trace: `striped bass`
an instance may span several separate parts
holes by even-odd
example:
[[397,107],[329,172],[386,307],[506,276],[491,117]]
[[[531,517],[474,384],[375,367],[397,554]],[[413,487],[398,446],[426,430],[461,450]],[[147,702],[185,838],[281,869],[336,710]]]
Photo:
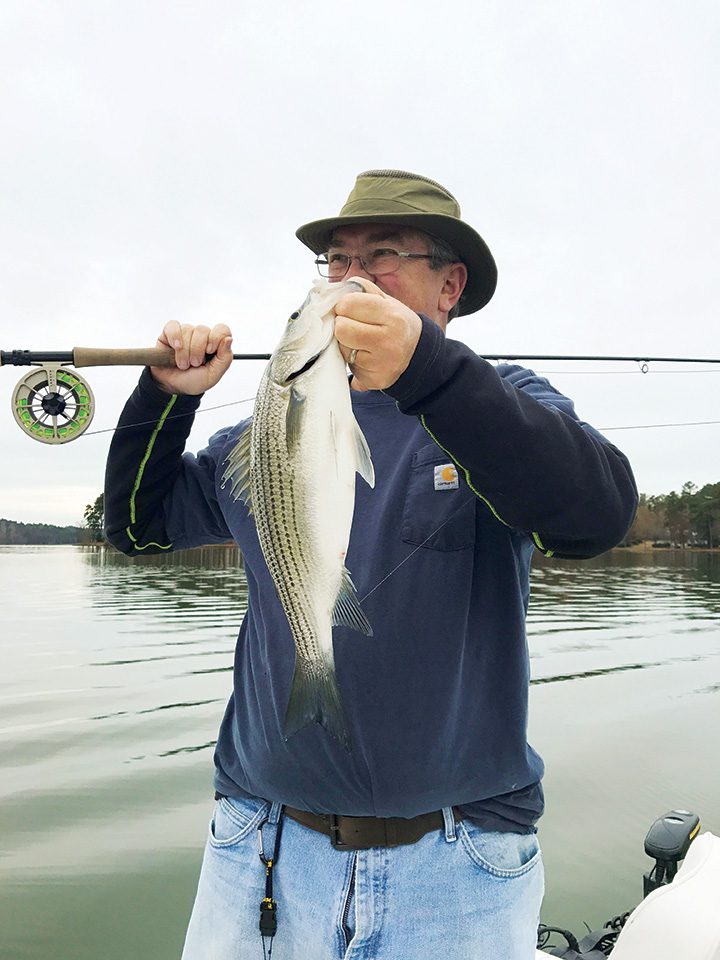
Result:
[[360,283],[317,281],[300,310],[293,314],[269,362],[258,389],[252,422],[228,457],[222,483],[231,482],[231,496],[244,501],[254,514],[260,545],[290,627],[296,650],[295,671],[283,728],[286,739],[310,722],[318,722],[349,750],[350,739],[335,672],[331,627],[344,624],[370,636],[373,632],[360,606],[352,580],[344,564],[353,516],[356,472],[374,487],[374,471],[368,446],[352,411],[346,366],[334,334],[334,306],[345,294],[363,289]]

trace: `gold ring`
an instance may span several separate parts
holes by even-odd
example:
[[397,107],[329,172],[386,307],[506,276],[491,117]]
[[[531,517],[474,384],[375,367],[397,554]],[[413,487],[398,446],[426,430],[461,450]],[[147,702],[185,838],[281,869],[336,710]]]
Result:
[[351,366],[355,364],[356,359],[358,351],[357,349],[353,348],[350,353],[348,361],[348,365]]

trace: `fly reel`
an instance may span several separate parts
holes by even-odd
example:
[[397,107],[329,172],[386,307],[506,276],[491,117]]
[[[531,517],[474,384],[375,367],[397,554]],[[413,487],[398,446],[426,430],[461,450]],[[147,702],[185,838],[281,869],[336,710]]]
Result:
[[21,379],[14,390],[11,403],[16,422],[27,435],[41,442],[52,444],[66,443],[79,437],[89,426],[93,418],[95,401],[90,385],[73,370],[58,363],[45,362],[36,367]]

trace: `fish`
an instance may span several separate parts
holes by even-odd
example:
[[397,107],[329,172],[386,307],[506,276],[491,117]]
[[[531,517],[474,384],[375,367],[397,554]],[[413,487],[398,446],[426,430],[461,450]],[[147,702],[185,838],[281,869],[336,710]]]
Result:
[[350,734],[335,671],[332,626],[348,626],[369,637],[373,635],[345,562],[354,510],[356,472],[373,488],[376,478],[368,444],[353,414],[346,365],[334,334],[334,307],[343,295],[364,290],[361,283],[317,280],[301,308],[293,313],[265,370],[257,392],[251,425],[244,431],[225,462],[222,485],[229,483],[231,498],[243,501],[253,514],[261,548],[295,643],[295,668],[282,732],[286,740],[310,723],[317,722],[350,751]]

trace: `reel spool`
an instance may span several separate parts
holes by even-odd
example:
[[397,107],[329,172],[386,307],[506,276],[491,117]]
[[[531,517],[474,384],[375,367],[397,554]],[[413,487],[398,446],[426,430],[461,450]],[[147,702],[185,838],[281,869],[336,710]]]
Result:
[[27,435],[41,442],[52,444],[66,443],[79,437],[89,426],[93,418],[95,401],[89,384],[73,370],[58,363],[45,362],[38,366],[21,379],[14,390],[11,403],[15,420]]

